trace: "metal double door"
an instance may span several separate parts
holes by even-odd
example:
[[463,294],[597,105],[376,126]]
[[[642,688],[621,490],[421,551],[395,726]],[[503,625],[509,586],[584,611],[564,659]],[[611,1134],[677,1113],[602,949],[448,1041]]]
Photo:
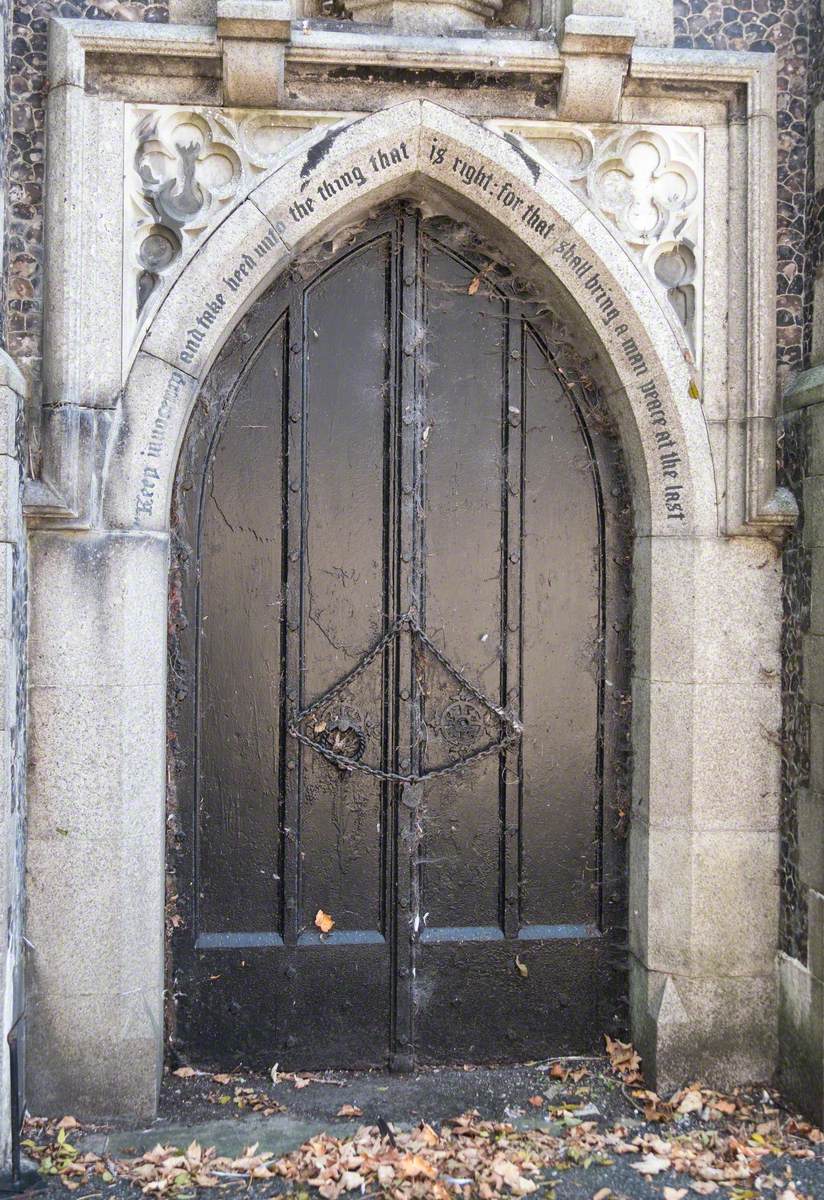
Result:
[[609,904],[610,840],[605,828],[604,678],[608,589],[604,482],[608,467],[539,327],[504,267],[481,253],[465,230],[397,206],[338,249],[319,254],[261,299],[213,370],[189,462],[196,486],[181,494],[183,527],[196,550],[184,571],[183,603],[193,614],[184,639],[195,668],[179,724],[191,747],[189,838],[179,864],[192,880],[184,929],[175,935],[179,1038],[190,1052],[208,1061],[315,1068],[520,1059],[591,1046],[613,1003]]

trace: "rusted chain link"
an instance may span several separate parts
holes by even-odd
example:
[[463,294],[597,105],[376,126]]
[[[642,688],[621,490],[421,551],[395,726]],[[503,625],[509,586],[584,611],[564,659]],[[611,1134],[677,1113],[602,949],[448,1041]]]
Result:
[[[356,666],[319,700],[297,713],[287,724],[287,733],[301,743],[315,750],[337,766],[348,771],[359,771],[377,779],[404,784],[416,784],[455,773],[481,759],[499,753],[520,739],[522,732],[522,725],[516,716],[497,705],[474,685],[462,672],[455,668],[421,628],[412,610],[408,610],[397,618],[373,648],[367,652]],[[338,753],[307,736],[300,730],[300,724],[322,704],[326,705],[362,675],[404,627],[410,628],[410,634],[429,650],[437,661],[472,695],[512,730],[508,735],[456,761],[420,774],[404,774],[380,769]]]

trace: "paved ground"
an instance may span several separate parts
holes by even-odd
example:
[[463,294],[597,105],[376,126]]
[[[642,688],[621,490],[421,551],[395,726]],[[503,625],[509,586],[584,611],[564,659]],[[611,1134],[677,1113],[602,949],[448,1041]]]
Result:
[[[540,1173],[515,1175],[508,1186],[492,1169],[473,1175],[471,1186],[445,1164],[433,1180],[423,1174],[402,1179],[418,1143],[395,1150],[376,1131],[372,1136],[395,1165],[397,1190],[383,1190],[372,1176],[359,1188],[357,1174],[349,1177],[346,1195],[436,1197],[510,1196],[537,1183],[536,1195],[556,1200],[660,1197],[669,1200],[692,1200],[697,1195],[715,1194],[719,1200],[824,1198],[824,1152],[815,1131],[793,1117],[777,1094],[758,1087],[744,1090],[725,1102],[709,1091],[680,1101],[681,1109],[662,1122],[645,1119],[657,1109],[639,1082],[625,1082],[602,1061],[498,1068],[436,1069],[410,1075],[334,1073],[278,1080],[253,1075],[166,1077],[158,1120],[145,1129],[67,1127],[61,1137],[88,1158],[88,1179],[78,1166],[48,1180],[47,1193],[64,1196],[67,1181],[79,1198],[136,1195],[136,1186],[150,1184],[150,1194],[190,1196],[200,1191],[188,1166],[178,1174],[143,1164],[143,1180],[126,1179],[117,1164],[130,1163],[157,1145],[215,1147],[217,1154],[234,1160],[253,1142],[277,1159],[294,1154],[296,1180],[232,1178],[232,1170],[217,1171],[210,1186],[230,1195],[251,1191],[261,1198],[285,1191],[315,1197],[320,1192],[307,1182],[306,1156],[294,1153],[311,1138],[330,1133],[345,1145],[342,1152],[335,1141],[327,1161],[351,1154],[349,1143],[365,1125],[388,1129],[401,1141],[424,1122],[454,1147],[481,1146],[488,1159],[520,1155],[518,1138],[533,1129],[543,1131],[547,1145],[557,1139],[558,1152],[537,1151]],[[695,1173],[702,1153],[709,1166],[704,1175],[734,1162],[752,1162],[750,1175],[713,1184]],[[55,1126],[35,1121],[30,1128],[31,1140],[40,1148],[58,1137]],[[475,1129],[462,1134],[444,1122],[473,1110]],[[652,1155],[671,1166],[643,1176],[633,1167]],[[340,1184],[328,1181],[324,1195],[333,1197]],[[336,1115],[347,1105],[359,1111],[352,1117]],[[503,1124],[522,1132],[507,1136]]]

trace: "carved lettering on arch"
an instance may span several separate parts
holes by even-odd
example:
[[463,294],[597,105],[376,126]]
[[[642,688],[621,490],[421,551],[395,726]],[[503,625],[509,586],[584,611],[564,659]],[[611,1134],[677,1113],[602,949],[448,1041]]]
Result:
[[592,128],[554,122],[511,122],[499,120],[488,123],[493,127],[517,133],[530,142],[540,157],[550,162],[615,231],[682,328],[699,363],[702,347],[703,253],[703,129],[685,127],[596,126]]

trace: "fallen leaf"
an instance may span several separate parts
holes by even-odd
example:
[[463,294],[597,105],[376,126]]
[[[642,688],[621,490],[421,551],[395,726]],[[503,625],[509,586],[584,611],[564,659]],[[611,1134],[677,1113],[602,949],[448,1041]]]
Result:
[[648,1154],[639,1162],[630,1164],[631,1168],[645,1175],[655,1175],[670,1168],[671,1164],[671,1160],[657,1155]]
[[544,1097],[536,1094],[529,1098],[528,1103],[533,1107],[537,1108],[541,1107],[544,1103]]
[[437,1168],[419,1154],[412,1154],[402,1158],[398,1164],[403,1178],[414,1178],[422,1176],[433,1180],[437,1175]]
[[642,1081],[640,1069],[641,1065],[640,1057],[631,1044],[622,1042],[605,1035],[606,1048],[612,1069],[620,1076],[625,1083],[633,1083]]
[[232,1076],[228,1074],[216,1074],[212,1076],[212,1080],[222,1085],[230,1084]]
[[692,1191],[700,1195],[708,1195],[712,1194],[718,1190],[718,1186],[716,1183],[709,1181],[696,1181],[691,1184],[690,1187]]
[[735,1113],[736,1109],[736,1104],[732,1101],[721,1099],[710,1101],[710,1107],[726,1115],[731,1115]]
[[336,1114],[337,1117],[359,1117],[363,1115],[361,1109],[350,1104],[343,1104]]
[[676,1188],[665,1186],[663,1190],[663,1196],[664,1200],[683,1200],[683,1198],[687,1196],[688,1190],[686,1187],[682,1188]]
[[612,1195],[612,1191],[610,1187],[603,1187],[593,1195],[592,1200],[607,1200]]
[[72,1116],[66,1115],[58,1122],[56,1127],[58,1130],[63,1129],[73,1129],[78,1127],[78,1121]]
[[704,1106],[704,1101],[700,1092],[695,1090],[688,1090],[683,1096],[677,1106],[677,1112],[681,1114],[687,1114],[700,1111]]
[[440,1144],[440,1138],[436,1131],[428,1124],[424,1122],[421,1126],[420,1135],[425,1144],[431,1148]]
[[527,965],[521,961],[520,957],[516,954],[515,961],[516,967],[521,976],[525,978],[528,977],[529,973]]
[[478,292],[481,280],[481,274],[476,274],[468,285],[467,294],[471,296],[474,295]]
[[333,929],[335,922],[332,917],[319,908],[314,921],[315,926],[319,929],[321,933],[328,933]]
[[197,1071],[189,1066],[183,1066],[171,1072],[177,1077],[182,1078],[190,1078],[197,1075]]

